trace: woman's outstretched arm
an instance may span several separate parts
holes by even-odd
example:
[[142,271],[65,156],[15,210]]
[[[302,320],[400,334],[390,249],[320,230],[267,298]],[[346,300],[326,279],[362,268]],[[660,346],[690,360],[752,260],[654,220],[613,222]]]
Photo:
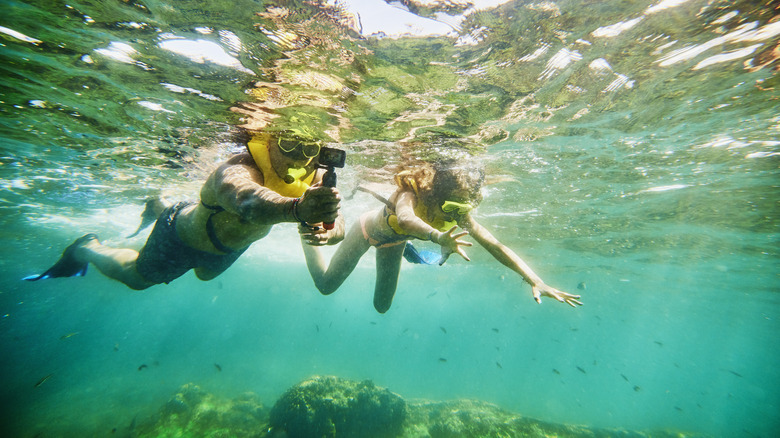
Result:
[[526,262],[513,251],[499,241],[484,227],[477,222],[469,215],[462,222],[461,226],[469,231],[472,237],[492,255],[497,260],[522,276],[524,280],[532,286],[532,293],[535,300],[541,304],[541,297],[544,296],[552,298],[575,307],[583,304],[579,301],[580,296],[567,293],[549,286],[536,274]]

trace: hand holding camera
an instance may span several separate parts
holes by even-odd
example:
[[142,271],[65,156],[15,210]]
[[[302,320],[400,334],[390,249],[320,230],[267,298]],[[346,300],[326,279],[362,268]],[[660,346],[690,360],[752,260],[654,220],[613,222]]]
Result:
[[[318,159],[318,167],[326,169],[326,171],[322,179],[323,186],[335,188],[337,183],[337,177],[335,172],[335,168],[343,168],[345,164],[346,152],[338,149],[326,147],[322,147]],[[334,221],[325,221],[322,226],[327,230],[333,229],[334,225]]]

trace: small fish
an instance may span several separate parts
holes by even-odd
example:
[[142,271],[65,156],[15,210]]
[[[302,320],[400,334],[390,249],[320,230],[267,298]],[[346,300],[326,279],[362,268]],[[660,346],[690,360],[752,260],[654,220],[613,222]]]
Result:
[[316,331],[319,332],[320,332],[320,328],[319,327],[316,323],[315,325]]
[[438,360],[443,363],[447,362],[447,359],[442,357],[441,356]]
[[740,374],[732,370],[727,370],[727,371],[736,376],[741,378],[744,377]]
[[119,351],[119,343],[115,343],[114,347],[114,351],[116,352]]
[[371,325],[375,325],[378,324],[374,321],[371,321],[370,323]]
[[587,286],[585,282],[583,281],[577,285],[577,289],[582,290],[586,290]]
[[71,332],[73,333],[69,333],[60,337],[60,340],[64,340],[76,335],[80,333],[78,332]]
[[497,333],[499,333],[499,329],[497,328],[492,328],[492,332],[493,331]]
[[683,409],[677,406],[675,406],[674,409],[680,412],[683,412]]
[[625,375],[621,373],[622,374],[620,374],[623,379],[627,382],[629,382],[629,380]]
[[141,364],[138,368],[138,371],[140,371],[144,369],[144,368],[148,368],[149,367],[145,364]]
[[637,392],[641,391],[641,387],[639,386],[634,386],[633,389],[636,393]]
[[570,331],[575,332],[576,332],[580,329],[576,328],[570,328]]
[[36,388],[40,387],[40,386],[53,376],[53,374],[49,374],[39,380],[34,386]]
[[552,372],[558,375],[562,374],[556,369],[552,369]]
[[659,341],[654,341],[654,343],[655,343],[661,347],[663,347],[663,343]]
[[584,374],[586,374],[586,371],[582,368],[578,366],[576,366],[576,369],[583,373]]
[[447,334],[447,330],[442,326],[440,326],[441,331],[446,334]]
[[436,295],[439,292],[434,292],[429,294],[425,297],[427,298],[430,298]]
[[497,367],[500,369],[503,369],[502,365],[498,362],[495,362]]
[[222,369],[220,365],[216,363],[214,363],[215,368],[220,372],[222,371]]

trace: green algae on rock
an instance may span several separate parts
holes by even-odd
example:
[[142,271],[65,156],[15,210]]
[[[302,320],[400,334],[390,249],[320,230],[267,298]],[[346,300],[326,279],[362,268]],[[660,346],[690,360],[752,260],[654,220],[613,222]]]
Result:
[[182,386],[174,396],[161,408],[156,417],[141,425],[134,431],[132,436],[154,438],[193,437],[244,437],[257,436],[267,429],[268,411],[254,393],[246,393],[230,400],[221,399],[191,383]]
[[400,396],[367,380],[358,382],[333,376],[313,376],[290,388],[277,401],[269,413],[252,393],[246,393],[232,400],[220,399],[191,383],[183,385],[179,390],[160,410],[158,415],[130,432],[131,436],[150,437],[321,438],[513,438],[518,437],[599,438],[615,437],[628,438],[697,438],[705,435],[663,430],[644,432],[619,429],[601,429],[542,421],[510,412],[490,403],[476,400],[459,400],[439,402],[426,400],[407,402]]

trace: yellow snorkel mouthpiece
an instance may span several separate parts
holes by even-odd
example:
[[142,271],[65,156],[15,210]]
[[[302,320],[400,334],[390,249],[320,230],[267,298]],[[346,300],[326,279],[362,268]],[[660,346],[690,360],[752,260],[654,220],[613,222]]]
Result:
[[302,179],[306,174],[307,172],[305,168],[289,168],[286,175],[284,176],[283,181],[287,184],[291,184]]

